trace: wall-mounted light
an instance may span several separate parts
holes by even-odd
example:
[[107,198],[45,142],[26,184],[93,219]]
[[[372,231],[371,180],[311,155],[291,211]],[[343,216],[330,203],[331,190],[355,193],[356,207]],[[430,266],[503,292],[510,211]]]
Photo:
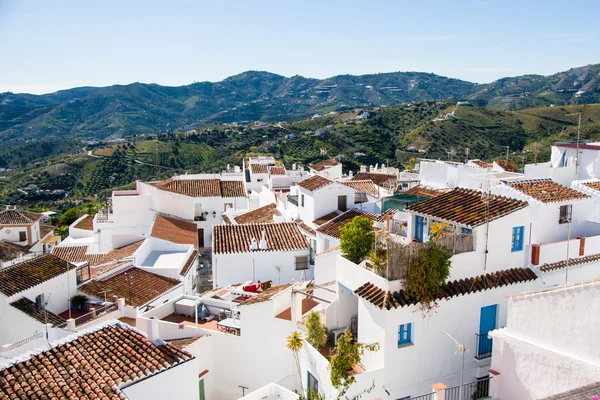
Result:
[[213,217],[216,218],[216,211],[213,211]]

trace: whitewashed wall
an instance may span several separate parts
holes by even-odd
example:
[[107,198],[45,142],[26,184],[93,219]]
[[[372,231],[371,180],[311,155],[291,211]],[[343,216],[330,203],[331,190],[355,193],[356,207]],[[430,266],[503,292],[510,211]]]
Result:
[[156,374],[151,377],[138,381],[131,385],[121,389],[128,399],[133,400],[161,399],[196,400],[199,398],[198,372],[196,367],[195,360],[191,359],[178,365],[169,369]]

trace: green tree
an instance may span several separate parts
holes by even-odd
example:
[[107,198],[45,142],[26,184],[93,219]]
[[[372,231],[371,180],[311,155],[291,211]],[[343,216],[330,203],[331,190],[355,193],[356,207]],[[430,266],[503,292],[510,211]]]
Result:
[[300,385],[301,387],[301,391],[304,392],[302,382],[302,377],[299,357],[299,353],[303,346],[303,339],[300,333],[295,330],[291,335],[287,337],[287,342],[285,346],[293,352],[294,358],[299,376]]
[[370,219],[360,216],[356,216],[351,222],[340,228],[340,243],[343,254],[350,260],[355,263],[360,263],[373,249],[375,241],[375,237],[373,229],[373,223]]
[[420,253],[414,263],[409,266],[408,273],[408,279],[406,285],[406,291],[408,296],[418,301],[424,311],[428,311],[434,308],[437,304],[436,300],[440,291],[441,285],[443,285],[449,276],[451,264],[450,259],[452,255],[452,251],[448,248],[433,242],[429,242]]
[[311,345],[317,349],[321,348],[326,344],[327,340],[327,328],[322,324],[320,315],[317,311],[312,311],[308,313],[305,325],[306,325],[307,335],[306,339]]
[[340,394],[338,398],[342,397],[356,380],[350,372],[356,364],[359,364],[365,351],[369,351],[374,352],[379,350],[380,346],[377,342],[369,344],[360,343],[355,341],[350,331],[347,328],[346,331],[341,335],[330,359],[330,378],[333,386],[340,390]]

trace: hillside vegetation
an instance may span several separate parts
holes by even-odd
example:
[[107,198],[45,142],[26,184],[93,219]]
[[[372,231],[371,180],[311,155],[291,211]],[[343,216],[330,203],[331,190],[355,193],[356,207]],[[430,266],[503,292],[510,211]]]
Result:
[[67,138],[84,138],[93,140],[172,132],[209,122],[276,121],[288,121],[330,111],[348,110],[357,107],[389,106],[433,100],[468,100],[477,105],[499,110],[514,110],[538,106],[593,103],[600,101],[600,65],[589,65],[549,76],[529,75],[503,79],[483,85],[420,72],[399,72],[357,76],[343,75],[321,80],[294,76],[289,78],[266,72],[249,71],[218,82],[202,82],[176,87],[137,83],[99,88],[82,87],[39,96],[7,93],[0,94],[0,141],[13,140]]

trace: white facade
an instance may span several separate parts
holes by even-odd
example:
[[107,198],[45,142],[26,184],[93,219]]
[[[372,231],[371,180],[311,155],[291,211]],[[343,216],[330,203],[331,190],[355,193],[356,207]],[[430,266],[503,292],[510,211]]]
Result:
[[258,281],[262,282],[270,280],[277,285],[312,279],[314,272],[314,268],[310,267],[307,269],[296,270],[296,260],[300,257],[310,257],[310,249],[306,249],[289,251],[264,251],[258,250],[253,252],[224,254],[213,253],[212,257],[213,279],[213,285],[215,288],[248,281]]
[[525,165],[525,179],[548,178],[564,185],[570,186],[573,180],[581,180],[593,178],[600,178],[600,143],[580,143],[579,148],[579,163],[577,163],[577,143],[557,143],[551,147],[551,160],[545,163],[529,164]]
[[599,321],[596,317],[600,314],[600,281],[596,280],[582,283],[553,288],[531,293],[510,296],[508,300],[508,315],[506,327],[492,332],[490,335],[494,340],[491,368],[498,373],[494,397],[504,399],[539,399],[589,384],[597,382],[600,375],[600,349],[598,342]]
[[339,209],[339,203],[344,204],[347,211],[355,206],[355,189],[337,182],[333,182],[323,187],[311,191],[299,186],[292,187],[292,194],[298,194],[298,217],[310,226],[314,226],[313,221],[318,218]]

